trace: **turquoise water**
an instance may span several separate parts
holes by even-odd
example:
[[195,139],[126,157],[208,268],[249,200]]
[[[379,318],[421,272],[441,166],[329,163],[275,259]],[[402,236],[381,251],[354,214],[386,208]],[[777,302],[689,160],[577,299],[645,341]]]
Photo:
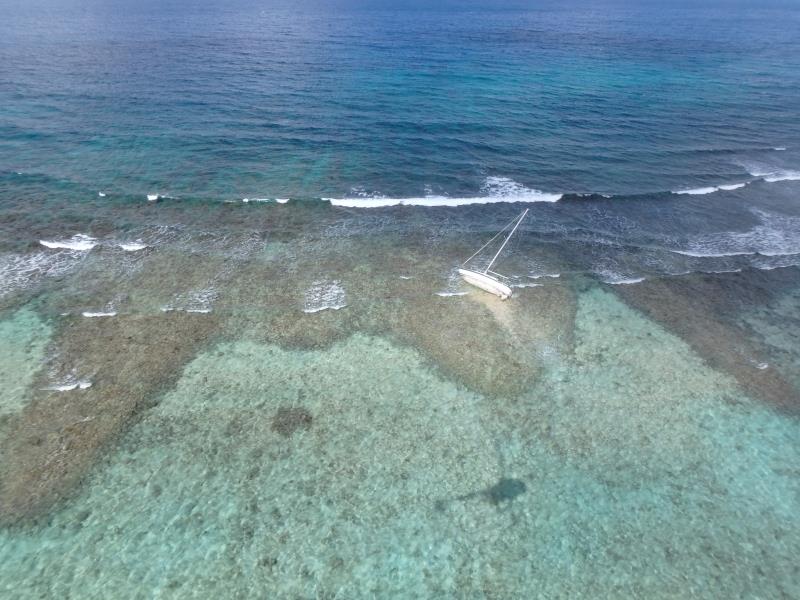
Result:
[[[787,6],[761,9],[545,6],[538,9],[390,10],[376,6],[298,7],[115,3],[71,6],[41,2],[9,5],[0,27],[0,409],[0,595],[5,598],[527,598],[798,597],[800,537],[800,244],[797,10]],[[459,281],[457,266],[525,207],[531,213],[496,267],[511,278],[515,295],[504,303]]]

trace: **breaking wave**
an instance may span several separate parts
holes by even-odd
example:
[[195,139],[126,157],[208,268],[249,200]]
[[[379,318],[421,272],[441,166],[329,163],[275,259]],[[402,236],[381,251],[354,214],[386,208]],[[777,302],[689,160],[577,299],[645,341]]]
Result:
[[82,234],[78,234],[67,240],[55,240],[51,241],[45,240],[40,240],[40,244],[51,249],[65,249],[79,251],[88,251],[95,247],[98,243],[96,239],[90,236]]
[[749,182],[741,182],[743,183],[728,184],[713,186],[695,188],[691,189],[677,190],[672,192],[673,194],[684,195],[703,195],[721,191],[730,191],[742,188],[746,186]]
[[472,197],[453,197],[437,195],[428,195],[420,197],[398,198],[393,198],[377,195],[370,195],[358,188],[353,188],[354,196],[343,198],[323,198],[335,206],[354,208],[375,208],[401,205],[434,207],[441,206],[456,206],[476,204],[487,204],[501,202],[513,203],[518,202],[556,202],[562,198],[563,194],[543,192],[535,189],[528,188],[508,178],[502,177],[487,177],[481,189],[481,195]]
[[689,241],[688,248],[676,249],[671,251],[687,256],[701,258],[719,258],[739,256],[760,255],[769,257],[793,255],[800,253],[800,218],[759,211],[754,211],[762,223],[749,230],[741,232],[715,232],[697,236]]

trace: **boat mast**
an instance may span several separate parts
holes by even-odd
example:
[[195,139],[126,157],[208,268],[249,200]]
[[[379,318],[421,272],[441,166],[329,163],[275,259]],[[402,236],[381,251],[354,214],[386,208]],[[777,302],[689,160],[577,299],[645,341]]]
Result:
[[512,236],[527,214],[529,209],[525,209],[519,218],[511,231],[489,264],[484,271],[483,274],[487,274]]

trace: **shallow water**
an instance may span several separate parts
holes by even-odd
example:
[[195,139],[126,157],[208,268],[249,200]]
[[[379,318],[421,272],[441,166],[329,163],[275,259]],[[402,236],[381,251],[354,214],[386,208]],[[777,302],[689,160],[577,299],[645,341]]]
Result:
[[[53,6],[44,0],[14,9],[0,24],[2,125],[0,167],[0,596],[7,597],[525,598],[800,597],[800,530],[800,244],[797,11],[789,7],[752,10],[546,7],[533,11],[393,11],[311,8],[302,14],[247,4]],[[515,294],[506,303],[463,284],[458,265],[525,207],[530,215],[496,267],[511,278]]]
[[[3,476],[0,580],[7,597],[137,595],[237,597],[261,588],[281,597],[441,596],[696,596],[796,595],[800,527],[797,516],[800,419],[797,311],[800,277],[796,268],[661,277],[627,285],[609,285],[579,267],[568,244],[517,244],[506,264],[521,281],[535,282],[504,303],[450,279],[451,269],[475,237],[458,231],[459,213],[426,212],[405,223],[394,214],[321,212],[292,203],[257,208],[230,206],[207,232],[198,227],[196,207],[150,206],[144,220],[182,215],[196,220],[188,227],[130,224],[148,248],[129,253],[107,241],[120,235],[91,230],[98,243],[58,276],[39,274],[5,297],[0,331],[12,352],[3,358]],[[240,225],[258,217],[260,232]],[[438,296],[443,289],[466,295]]]

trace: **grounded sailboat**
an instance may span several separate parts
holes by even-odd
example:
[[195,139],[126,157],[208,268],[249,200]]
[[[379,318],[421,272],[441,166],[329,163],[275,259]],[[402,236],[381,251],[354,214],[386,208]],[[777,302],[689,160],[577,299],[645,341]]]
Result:
[[[508,283],[508,278],[498,273],[491,271],[493,265],[527,214],[529,209],[525,209],[521,214],[513,220],[464,262],[458,271],[462,278],[468,283],[483,290],[498,296],[503,300],[512,296],[512,290]],[[474,270],[466,268],[469,262],[473,259],[503,233],[510,227],[513,227],[486,268],[481,271]]]

